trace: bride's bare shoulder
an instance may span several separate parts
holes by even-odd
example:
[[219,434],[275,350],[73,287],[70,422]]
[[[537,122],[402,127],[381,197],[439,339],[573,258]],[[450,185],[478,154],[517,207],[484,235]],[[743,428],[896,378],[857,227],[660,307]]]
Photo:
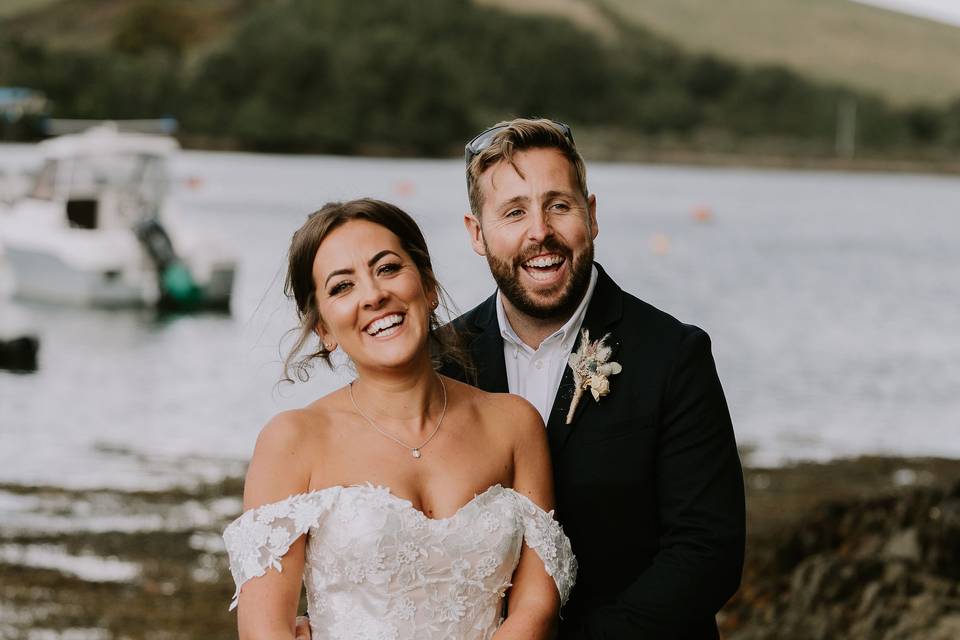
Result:
[[263,427],[258,438],[258,444],[262,442],[270,445],[281,446],[297,443],[303,445],[309,440],[314,440],[321,436],[330,426],[336,422],[336,415],[343,410],[339,397],[341,391],[336,391],[301,408],[282,411],[271,418]]
[[[543,422],[539,413],[533,405],[523,398],[517,395],[508,393],[496,393],[488,392],[460,382],[452,381],[456,386],[457,390],[462,393],[471,408],[477,419],[496,428],[501,428],[509,432],[543,429]],[[448,386],[452,383],[447,381]]]
[[329,402],[328,396],[303,408],[284,411],[271,418],[260,431],[247,474],[244,501],[246,508],[275,501],[307,490],[311,483],[312,472],[323,454],[326,435],[334,421],[337,408],[336,402]]

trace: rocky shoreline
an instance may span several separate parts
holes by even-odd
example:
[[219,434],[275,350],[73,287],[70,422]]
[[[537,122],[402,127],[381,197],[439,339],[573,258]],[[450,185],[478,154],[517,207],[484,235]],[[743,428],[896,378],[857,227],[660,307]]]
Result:
[[[748,550],[742,588],[718,617],[724,637],[730,640],[860,638],[960,638],[960,459],[871,457],[775,468],[746,468],[745,475],[748,497]],[[192,488],[153,492],[85,491],[0,484],[0,639],[43,638],[97,639],[236,638],[235,617],[226,610],[233,590],[219,534],[240,509],[241,480],[231,479]]]
[[896,639],[949,640],[960,636],[960,461],[941,459],[905,459],[873,457],[771,469],[745,470],[748,498],[748,538],[747,559],[741,588],[719,616],[724,637],[734,640],[756,640],[768,638],[875,640]]

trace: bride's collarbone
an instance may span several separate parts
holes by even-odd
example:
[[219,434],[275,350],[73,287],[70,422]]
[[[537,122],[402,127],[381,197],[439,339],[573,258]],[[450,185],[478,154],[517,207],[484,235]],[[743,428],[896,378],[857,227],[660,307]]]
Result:
[[497,484],[507,489],[512,487],[512,478],[502,474],[464,474],[453,477],[449,474],[437,473],[408,474],[402,475],[373,473],[365,476],[354,474],[344,476],[340,482],[319,483],[310,487],[311,492],[337,487],[343,488],[372,486],[386,489],[394,497],[409,503],[411,507],[432,519],[445,519],[451,517],[475,498]]
[[333,487],[373,486],[387,488],[394,497],[408,502],[414,508],[432,519],[444,519],[493,486],[513,487],[514,471],[512,445],[487,428],[465,430],[441,428],[436,437],[424,446],[420,457],[415,457],[409,449],[369,429],[358,429],[354,427],[325,442],[324,451],[315,458],[316,464],[311,474],[310,492]]

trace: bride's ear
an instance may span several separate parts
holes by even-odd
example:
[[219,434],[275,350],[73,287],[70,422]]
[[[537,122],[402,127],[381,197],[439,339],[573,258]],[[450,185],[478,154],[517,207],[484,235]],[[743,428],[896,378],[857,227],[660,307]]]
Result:
[[435,285],[426,289],[426,297],[430,311],[431,313],[436,311],[439,305],[439,288]]
[[325,351],[330,352],[334,351],[337,348],[338,344],[334,338],[327,332],[321,319],[314,328],[314,333],[318,336]]

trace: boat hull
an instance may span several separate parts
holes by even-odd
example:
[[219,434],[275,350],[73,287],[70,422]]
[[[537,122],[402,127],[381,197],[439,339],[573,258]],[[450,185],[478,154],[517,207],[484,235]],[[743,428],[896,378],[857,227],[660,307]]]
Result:
[[[20,299],[50,303],[107,308],[118,308],[163,305],[156,270],[132,232],[103,233],[74,230],[55,230],[43,238],[18,236],[15,232],[5,239],[6,262],[12,276],[14,296]],[[200,309],[229,310],[236,268],[230,261],[220,261],[191,269],[198,277],[199,297],[188,306]]]
[[37,249],[14,247],[7,245],[7,261],[13,273],[14,295],[20,299],[60,304],[106,307],[132,307],[150,305],[156,302],[157,294],[154,273],[133,272],[119,268],[84,269],[67,263],[60,256]]

